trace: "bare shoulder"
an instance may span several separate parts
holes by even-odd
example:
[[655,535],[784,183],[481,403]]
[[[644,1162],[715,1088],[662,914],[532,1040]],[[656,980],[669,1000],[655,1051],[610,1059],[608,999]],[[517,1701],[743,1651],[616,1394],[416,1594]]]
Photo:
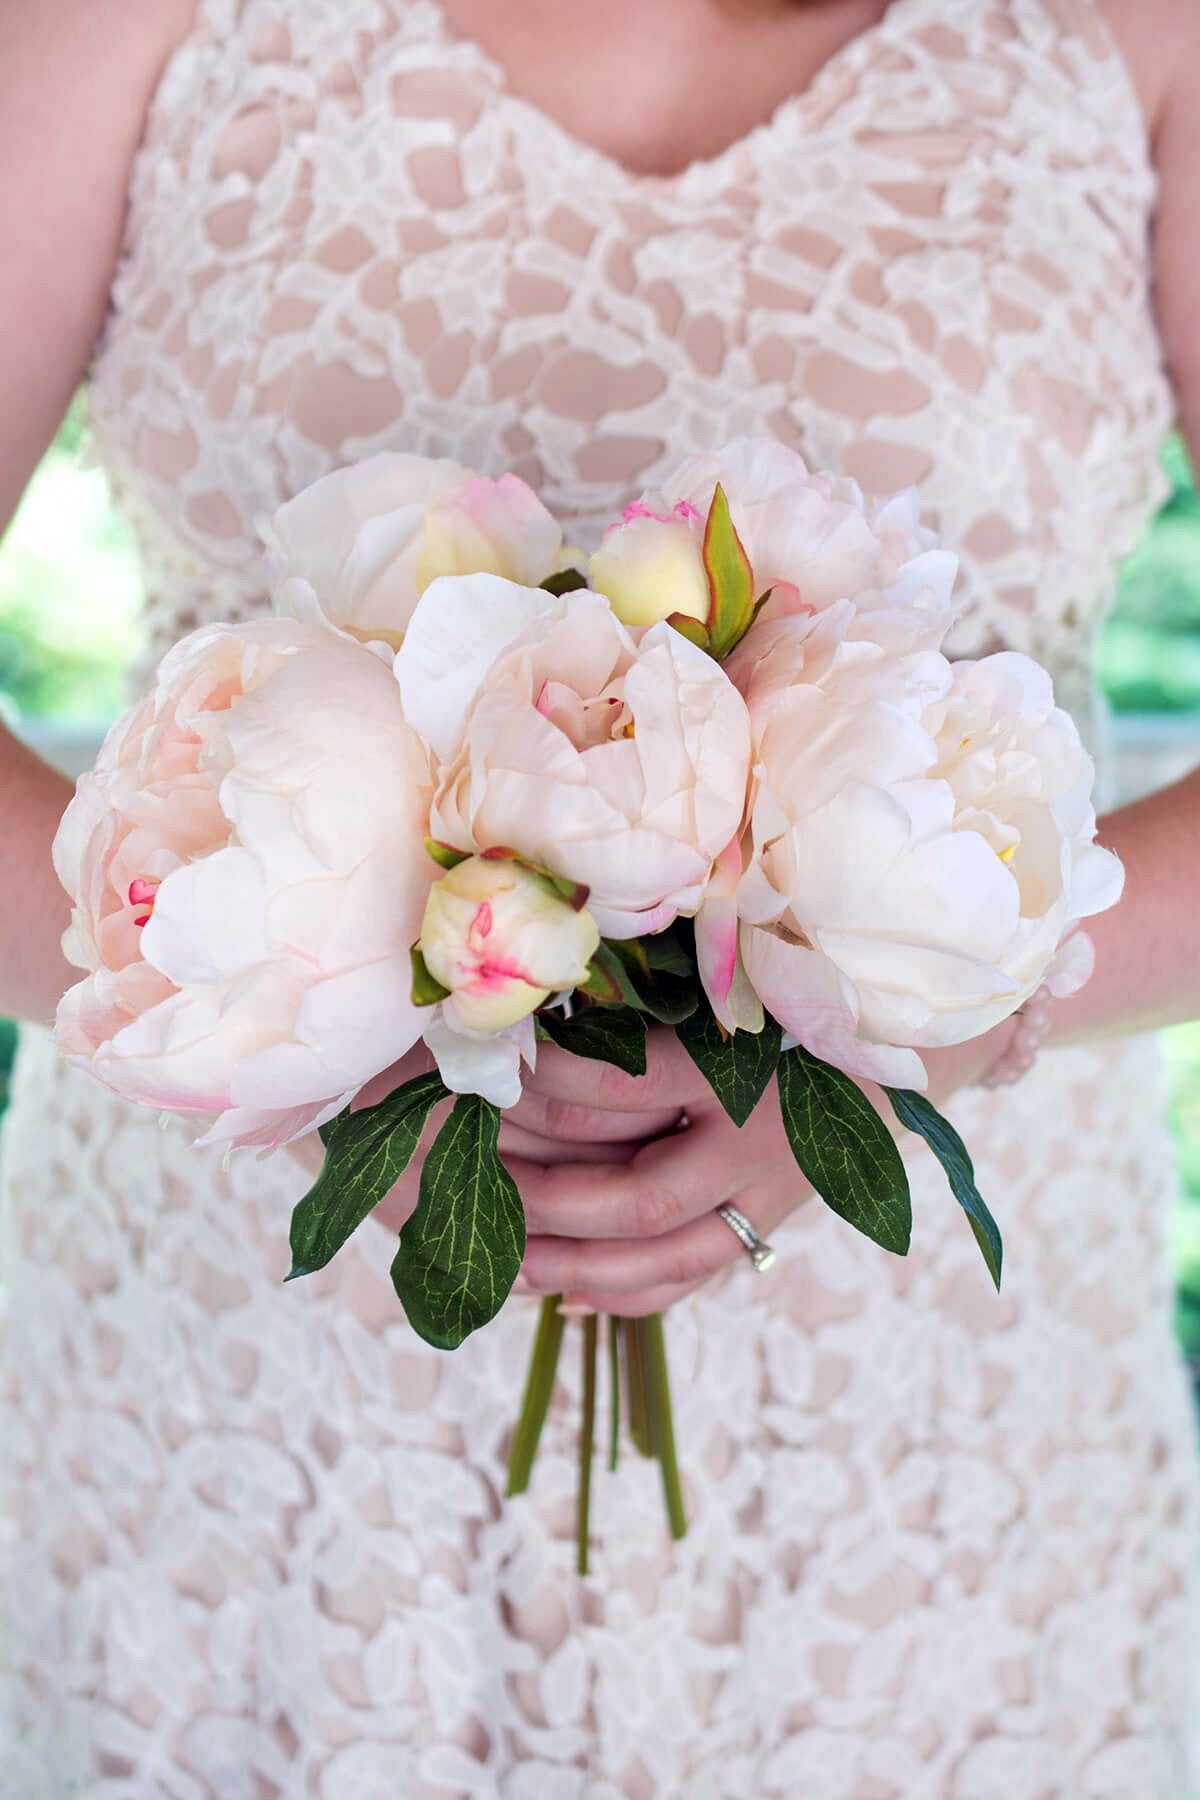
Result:
[[0,0],[0,49],[12,47],[36,36],[45,45],[70,51],[72,41],[107,42],[115,54],[132,57],[149,68],[160,67],[190,30],[198,0],[38,0],[35,8],[25,0]]
[[1096,0],[1123,55],[1141,99],[1143,110],[1153,137],[1157,137],[1171,103],[1185,90],[1194,96],[1200,73],[1200,7],[1195,0]]

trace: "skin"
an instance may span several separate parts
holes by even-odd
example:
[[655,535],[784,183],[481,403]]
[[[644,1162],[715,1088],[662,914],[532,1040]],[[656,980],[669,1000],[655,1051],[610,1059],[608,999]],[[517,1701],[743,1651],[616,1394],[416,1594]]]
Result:
[[[21,246],[0,275],[0,521],[8,516],[80,380],[105,315],[131,160],[160,70],[191,24],[184,0],[0,0],[0,241]],[[652,1044],[648,1074],[641,1082],[543,1046],[525,1098],[506,1120],[500,1144],[525,1198],[530,1237],[522,1278],[528,1292],[568,1294],[568,1304],[637,1315],[671,1304],[744,1254],[712,1208],[733,1199],[766,1237],[811,1196],[788,1151],[772,1094],[740,1133],[730,1124],[673,1038],[665,1032]],[[878,0],[821,0],[790,6],[743,0],[655,0],[653,59],[644,56],[647,10],[642,0],[613,0],[602,9],[562,7],[559,0],[445,0],[449,29],[479,42],[508,72],[511,89],[561,120],[569,91],[571,131],[635,170],[671,172],[741,137],[886,9]],[[1192,923],[1200,870],[1200,773],[1104,820],[1100,836],[1125,862],[1128,883],[1122,905],[1092,923],[1097,973],[1079,996],[1056,1007],[1054,1042],[1149,1028],[1200,1015],[1200,937]],[[1161,183],[1155,247],[1155,300],[1185,433],[1200,452],[1200,237],[1194,229],[1195,194],[1200,190],[1200,19],[1192,0],[1107,0],[1103,7],[1141,98]],[[68,913],[49,866],[49,846],[71,788],[0,730],[0,918],[0,1010],[45,1022],[74,976],[57,947]],[[983,1039],[927,1058],[935,1103],[980,1077],[1007,1045],[1010,1021]],[[416,1200],[416,1172],[410,1172],[379,1208],[384,1223],[397,1228]],[[421,1049],[363,1090],[366,1105],[429,1063]],[[296,1158],[315,1170],[321,1147],[312,1140],[293,1147]]]

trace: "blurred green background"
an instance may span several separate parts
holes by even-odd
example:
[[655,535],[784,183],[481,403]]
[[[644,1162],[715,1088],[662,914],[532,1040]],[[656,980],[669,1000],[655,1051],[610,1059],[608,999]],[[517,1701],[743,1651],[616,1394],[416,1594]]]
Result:
[[[85,411],[80,400],[41,466],[0,549],[0,715],[38,728],[85,729],[111,718],[121,706],[123,672],[137,645],[140,586],[133,545],[111,506],[104,475],[89,459]],[[1181,445],[1173,440],[1163,451],[1174,494],[1123,571],[1117,603],[1100,645],[1099,668],[1103,687],[1126,735],[1156,747],[1163,738],[1176,762],[1200,761],[1200,504]],[[1175,1218],[1175,1244],[1180,1283],[1179,1326],[1185,1348],[1200,1374],[1200,1024],[1164,1033],[1170,1079],[1171,1113],[1180,1146],[1184,1193]],[[5,1102],[15,1031],[0,1019],[0,1110]]]

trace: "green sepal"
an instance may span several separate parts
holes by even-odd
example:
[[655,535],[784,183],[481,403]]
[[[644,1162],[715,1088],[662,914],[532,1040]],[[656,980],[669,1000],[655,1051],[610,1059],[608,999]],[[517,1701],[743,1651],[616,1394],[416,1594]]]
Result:
[[419,1007],[432,1006],[447,998],[451,990],[443,986],[429,971],[419,945],[414,943],[410,952],[412,972],[411,1000],[413,1005]]
[[873,1105],[849,1077],[798,1046],[784,1053],[778,1064],[778,1086],[784,1127],[797,1163],[827,1205],[873,1241],[896,1254],[905,1255],[910,1245],[912,1217],[907,1173],[895,1141]]
[[674,613],[667,616],[666,623],[700,649],[708,651],[710,644],[710,636],[707,624],[691,615]]
[[399,1178],[415,1153],[430,1112],[449,1093],[436,1072],[416,1077],[375,1105],[353,1112],[347,1109],[320,1129],[327,1156],[315,1183],[294,1208],[289,1238],[293,1261],[288,1280],[324,1267]]
[[539,585],[545,591],[557,596],[588,587],[588,578],[576,568],[569,568],[547,576]]
[[497,1152],[500,1109],[476,1095],[462,1095],[436,1139],[422,1168],[418,1205],[402,1229],[390,1277],[415,1332],[436,1348],[453,1349],[496,1315],[510,1291],[520,1267],[527,1237],[520,1194]]
[[760,1033],[738,1030],[729,1034],[715,1017],[705,997],[693,1014],[674,1028],[679,1041],[704,1076],[729,1117],[739,1128],[747,1122],[766,1090],[778,1065],[782,1038],[780,1027],[767,1015]]
[[479,853],[480,861],[504,861],[511,862],[546,886],[559,899],[563,901],[574,911],[579,912],[585,907],[590,893],[589,886],[558,875],[550,868],[532,861],[517,852],[505,847],[491,847]]
[[749,628],[754,616],[755,602],[751,563],[734,527],[724,487],[717,483],[705,525],[702,556],[709,588],[708,651],[718,662],[726,657]]
[[903,1124],[923,1138],[945,1171],[952,1191],[966,1215],[996,1289],[1000,1291],[1003,1253],[1001,1234],[976,1185],[972,1160],[959,1134],[922,1093],[884,1088],[897,1116]]
[[646,1073],[646,1024],[644,1015],[629,1006],[582,1006],[569,1019],[556,1012],[545,1012],[535,1021],[546,1035],[561,1048],[575,1055],[612,1064],[631,1076],[640,1077]]
[[427,853],[436,864],[447,871],[452,870],[471,857],[471,852],[463,851],[427,836],[424,840],[424,846]]

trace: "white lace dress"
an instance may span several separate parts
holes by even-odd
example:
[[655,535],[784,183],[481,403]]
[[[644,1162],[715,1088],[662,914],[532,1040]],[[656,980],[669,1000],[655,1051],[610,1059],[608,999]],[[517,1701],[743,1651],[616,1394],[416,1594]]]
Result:
[[[10,1715],[0,1759],[4,1795],[146,1800],[759,1797],[842,1800],[1183,1800],[1192,1679],[1197,1469],[1188,1398],[1172,1339],[1164,1224],[1174,1181],[1150,1043],[1051,1052],[1016,1090],[964,1095],[954,1109],[1007,1240],[1006,1292],[997,1300],[941,1174],[914,1157],[915,1248],[893,1260],[812,1202],[776,1234],[780,1264],[764,1279],[743,1264],[669,1318],[692,1530],[668,1547],[653,1470],[631,1457],[599,1482],[594,1575],[572,1574],[575,1357],[570,1353],[530,1498],[502,1505],[503,1459],[535,1313],[525,1300],[449,1358],[424,1348],[396,1314],[387,1233],[371,1220],[324,1274],[284,1288],[287,1226],[299,1179],[287,1160],[218,1162],[56,1062],[30,1033],[6,1133],[7,1467],[15,1520],[6,1630]],[[960,652],[1005,643],[1051,663],[1068,704],[1087,710],[1089,650],[1116,568],[1161,495],[1154,454],[1172,414],[1147,297],[1146,236],[1155,188],[1135,92],[1091,0],[901,0],[758,131],[675,178],[634,177],[516,98],[485,54],[453,37],[432,0],[210,0],[158,92],[133,180],[125,248],[91,389],[106,461],[145,549],[154,650],[197,622],[263,609],[255,519],[334,465],[392,446],[520,472],[582,540],[688,450],[765,429],[878,491],[914,481],[965,566]]]

